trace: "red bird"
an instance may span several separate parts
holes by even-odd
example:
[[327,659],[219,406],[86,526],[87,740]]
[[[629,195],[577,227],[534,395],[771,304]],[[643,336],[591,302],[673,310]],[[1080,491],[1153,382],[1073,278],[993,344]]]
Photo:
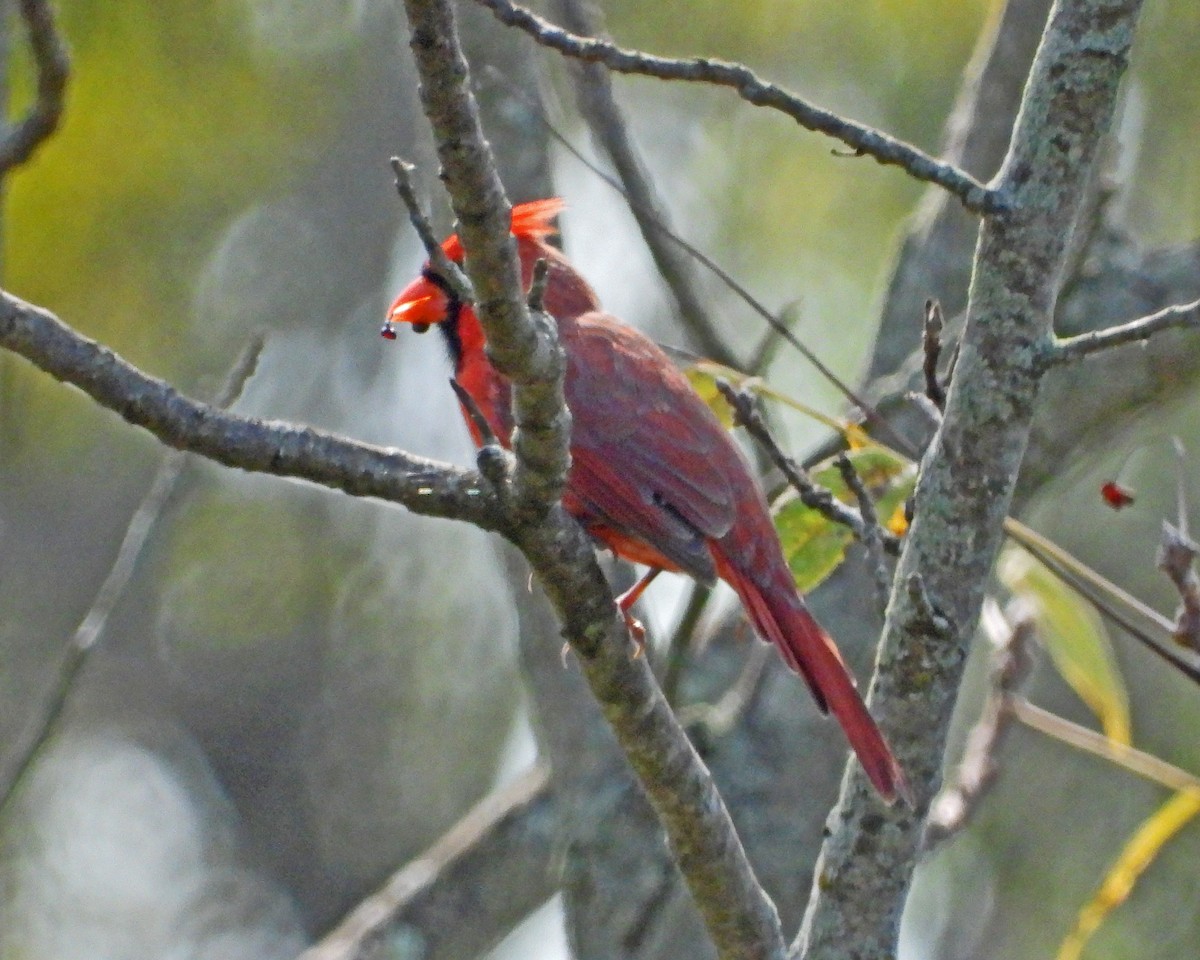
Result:
[[[719,577],[732,585],[759,634],[776,645],[788,665],[805,679],[821,709],[836,716],[872,783],[888,802],[906,791],[903,774],[862,700],[832,640],[815,621],[798,594],[761,491],[744,456],[719,421],[661,349],[645,336],[601,311],[596,294],[559,251],[543,242],[563,204],[556,198],[514,206],[512,220],[526,290],[538,258],[549,264],[544,309],[555,318],[567,362],[565,396],[573,417],[570,471],[562,505],[596,540],[627,560],[709,581]],[[509,385],[487,358],[484,333],[475,312],[426,264],[420,276],[400,294],[390,308],[383,335],[394,338],[393,322],[409,322],[420,332],[437,324],[451,352],[457,378],[504,444],[513,432]],[[461,264],[464,250],[456,235],[442,243],[448,258]],[[482,439],[469,416],[465,420],[477,445]],[[622,604],[623,611],[641,590],[636,587]]]

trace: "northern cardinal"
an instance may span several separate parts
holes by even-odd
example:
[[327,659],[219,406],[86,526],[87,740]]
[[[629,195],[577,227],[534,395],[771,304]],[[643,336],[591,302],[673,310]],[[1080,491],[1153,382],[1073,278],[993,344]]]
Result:
[[[683,572],[705,582],[719,577],[732,585],[759,634],[776,645],[787,664],[804,678],[823,712],[833,712],[877,791],[890,802],[906,791],[903,774],[861,698],[832,640],[815,621],[797,592],[762,493],[741,450],[667,355],[645,335],[602,312],[596,294],[563,255],[545,242],[563,205],[560,199],[546,199],[514,206],[511,221],[527,290],[538,258],[549,265],[543,306],[557,322],[559,338],[568,360],[564,391],[573,419],[570,448],[572,464],[563,498],[564,507],[594,539],[623,558],[651,567],[650,578],[659,570]],[[396,321],[412,324],[419,333],[436,324],[449,349],[457,377],[501,441],[507,444],[513,430],[509,385],[487,358],[484,333],[475,313],[427,263],[420,276],[401,292],[389,310],[382,334],[392,340]],[[457,235],[442,243],[447,256],[461,265],[464,252]],[[478,446],[482,437],[468,415],[465,422]]]

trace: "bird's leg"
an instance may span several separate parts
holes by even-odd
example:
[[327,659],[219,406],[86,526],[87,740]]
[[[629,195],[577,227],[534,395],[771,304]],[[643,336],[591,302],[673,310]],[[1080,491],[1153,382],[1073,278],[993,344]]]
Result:
[[630,609],[658,575],[662,572],[661,568],[653,567],[629,589],[616,598],[616,605],[624,620],[635,645],[635,658],[642,656],[645,648],[645,629],[639,620],[630,613]]

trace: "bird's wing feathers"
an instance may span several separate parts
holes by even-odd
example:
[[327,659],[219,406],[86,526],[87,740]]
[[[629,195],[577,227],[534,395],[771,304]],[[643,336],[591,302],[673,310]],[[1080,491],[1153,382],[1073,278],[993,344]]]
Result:
[[595,520],[648,544],[691,574],[711,578],[713,571],[706,540],[724,537],[735,519],[736,485],[753,482],[744,462],[719,422],[668,358],[651,340],[605,314],[589,313],[559,325],[568,358],[566,397],[573,412],[571,490],[584,507],[597,513]]

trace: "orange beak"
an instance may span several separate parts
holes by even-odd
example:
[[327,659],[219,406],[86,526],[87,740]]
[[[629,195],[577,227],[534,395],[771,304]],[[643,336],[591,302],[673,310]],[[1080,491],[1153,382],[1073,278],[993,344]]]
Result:
[[400,322],[411,324],[417,332],[424,332],[433,324],[446,320],[449,302],[444,292],[424,277],[419,277],[401,292],[390,307],[381,334],[388,339],[396,339],[393,325]]

